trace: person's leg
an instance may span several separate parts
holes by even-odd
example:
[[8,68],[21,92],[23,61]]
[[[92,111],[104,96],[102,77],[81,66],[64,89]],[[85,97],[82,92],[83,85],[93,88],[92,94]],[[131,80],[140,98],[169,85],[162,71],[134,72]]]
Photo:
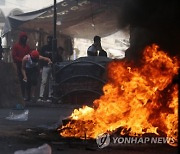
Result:
[[35,97],[36,86],[33,85],[31,88],[31,91],[32,95],[31,93],[32,97],[32,98],[36,98]]
[[38,82],[38,73],[39,75],[38,70],[39,72],[38,68],[33,68],[32,74],[31,87],[31,92],[32,100],[35,101],[35,97],[36,95],[35,96],[36,89]]
[[49,87],[48,91],[49,89],[48,93],[48,97],[51,98],[52,98],[53,90],[53,82],[52,69],[50,69],[49,76]]
[[33,74],[31,86],[31,95],[34,100],[35,96],[35,93],[37,84],[36,80],[38,79],[35,78],[35,74]]
[[45,89],[47,82],[48,77],[49,69],[48,67],[43,67],[42,74],[42,79],[40,87],[40,96],[39,94],[40,98],[43,98]]
[[32,78],[31,80],[32,76],[32,74],[31,70],[28,70],[27,68],[26,72],[27,80],[26,86],[27,98],[28,101],[31,100],[31,88],[32,80],[31,82]]
[[49,82],[48,81],[49,85],[48,89],[49,87],[48,92],[48,99],[46,101],[49,103],[53,102],[52,101],[53,87],[53,80],[52,73],[52,69],[50,68],[48,80]]
[[18,78],[20,83],[21,91],[23,98],[25,98],[25,88],[26,90],[25,84],[23,80],[23,77],[21,69],[22,65],[21,63],[16,63],[17,69]]

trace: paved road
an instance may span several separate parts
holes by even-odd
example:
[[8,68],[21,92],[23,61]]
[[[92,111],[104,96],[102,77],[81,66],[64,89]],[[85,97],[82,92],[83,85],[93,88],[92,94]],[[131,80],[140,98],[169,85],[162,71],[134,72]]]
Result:
[[0,154],[13,154],[17,150],[23,149],[24,150],[30,148],[37,147],[47,142],[51,147],[54,154],[72,154],[70,153],[79,154],[107,154],[111,153],[114,154],[118,153],[125,154],[152,154],[150,153],[159,154],[163,154],[167,153],[173,154],[177,153],[177,149],[169,147],[158,147],[145,146],[139,147],[141,146],[119,147],[111,147],[103,149],[97,148],[96,144],[85,143],[81,141],[80,142],[72,139],[68,140],[63,140],[58,138],[58,135],[55,129],[56,124],[61,122],[62,119],[70,115],[74,108],[78,108],[78,105],[59,105],[55,106],[51,105],[40,105],[34,104],[36,105],[29,105],[25,108],[29,110],[29,116],[27,121],[13,121],[5,119],[9,114],[9,112],[13,112],[19,114],[25,110],[0,109]]
[[[62,105],[54,107],[55,106],[41,105],[30,105],[25,108],[25,110],[5,109],[0,109],[0,154],[10,154],[14,152],[15,150],[24,149],[32,147],[36,147],[42,144],[41,142],[36,144],[35,142],[34,142],[30,144],[22,143],[24,142],[24,138],[23,133],[27,131],[29,129],[43,127],[45,128],[52,127],[56,124],[60,122],[64,118],[71,114],[71,113],[75,107],[76,106],[70,105]],[[15,114],[19,114],[23,113],[27,108],[29,110],[28,119],[27,121],[15,121],[4,119],[8,117],[10,112],[12,112]]]

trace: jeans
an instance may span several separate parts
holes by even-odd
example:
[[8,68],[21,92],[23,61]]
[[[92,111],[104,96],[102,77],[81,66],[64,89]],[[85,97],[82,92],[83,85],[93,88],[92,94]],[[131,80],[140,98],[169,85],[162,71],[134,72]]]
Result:
[[42,72],[42,79],[40,87],[40,97],[43,97],[44,95],[45,88],[48,84],[49,82],[49,86],[48,97],[52,97],[52,91],[53,93],[52,85],[52,81],[53,83],[52,78],[52,70],[50,66],[44,66]]

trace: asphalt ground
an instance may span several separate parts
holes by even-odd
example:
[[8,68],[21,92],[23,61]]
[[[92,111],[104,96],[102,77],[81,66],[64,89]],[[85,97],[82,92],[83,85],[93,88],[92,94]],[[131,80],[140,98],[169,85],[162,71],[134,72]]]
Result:
[[[0,154],[12,154],[18,150],[25,150],[31,148],[35,148],[40,146],[46,143],[49,144],[52,150],[52,154],[85,154],[83,153],[90,154],[106,154],[110,153],[115,154],[119,153],[124,154],[153,154],[151,153],[158,154],[173,154],[177,153],[177,148],[172,147],[167,145],[162,145],[158,146],[154,145],[145,145],[115,146],[110,146],[106,148],[101,149],[97,147],[96,141],[86,141],[78,139],[72,139],[74,138],[69,139],[60,137],[56,129],[60,125],[62,124],[62,120],[71,114],[74,109],[79,107],[82,105],[66,104],[50,104],[44,103],[40,104],[36,103],[27,103],[25,109],[7,108],[1,108],[0,111]],[[23,113],[28,110],[29,112],[27,121],[23,121],[11,120],[5,119],[12,113],[18,115]]]

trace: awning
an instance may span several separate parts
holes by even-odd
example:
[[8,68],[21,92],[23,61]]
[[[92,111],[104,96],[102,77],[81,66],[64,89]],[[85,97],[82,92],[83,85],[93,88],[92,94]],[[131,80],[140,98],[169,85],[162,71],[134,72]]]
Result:
[[[61,2],[57,3],[57,33],[62,34],[68,35],[74,37],[91,38],[95,35],[106,36],[115,32],[119,30],[118,12],[117,14],[118,9],[113,5],[111,1],[107,0],[66,0]],[[46,32],[51,33],[53,32],[53,6],[52,6],[36,11],[8,17],[5,25],[3,30],[3,34],[4,34],[12,30],[21,29],[27,29],[36,31],[41,29]],[[112,0],[115,1],[117,0]]]
[[12,15],[8,16],[5,22],[5,24],[3,28],[2,35],[3,35],[7,33],[12,30],[14,30],[18,28],[22,25],[29,21],[31,22],[37,18],[38,17],[42,15],[50,9],[53,7],[51,6],[49,7],[47,7],[47,8],[32,12],[20,14],[18,15]]

